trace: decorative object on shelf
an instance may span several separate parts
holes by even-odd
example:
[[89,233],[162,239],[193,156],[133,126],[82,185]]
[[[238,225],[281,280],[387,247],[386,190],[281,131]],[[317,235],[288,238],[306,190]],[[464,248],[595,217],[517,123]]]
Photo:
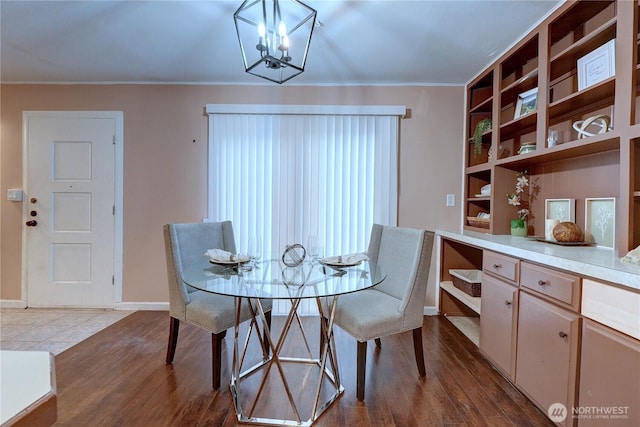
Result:
[[575,222],[575,199],[545,199],[545,219],[556,219],[560,222]]
[[537,98],[538,88],[534,88],[520,94],[517,99],[515,109],[514,120],[522,116],[536,111],[537,107]]
[[528,225],[526,219],[529,213],[527,206],[527,202],[523,201],[523,195],[525,187],[529,186],[529,181],[527,175],[527,171],[517,173],[516,179],[515,192],[511,194],[507,194],[507,200],[509,205],[521,207],[517,212],[519,218],[511,221],[511,235],[523,237],[527,235]]
[[472,216],[467,217],[467,221],[470,226],[485,229],[489,229],[490,225],[490,214],[485,212],[481,212],[475,217],[470,217]]
[[449,269],[449,273],[451,276],[453,285],[465,293],[473,297],[481,297],[481,293],[482,271],[478,270],[454,269]]
[[556,225],[560,224],[560,220],[556,219],[545,219],[545,239],[549,241],[555,241],[555,239],[553,235],[553,231]]
[[584,241],[584,235],[582,231],[578,225],[572,222],[560,222],[554,227],[553,231],[553,235],[554,239],[558,242],[567,243],[576,243]]
[[492,120],[486,118],[479,121],[476,126],[472,139],[474,146],[473,154],[475,159],[481,154],[482,150],[482,135],[492,129]]
[[578,86],[578,90],[582,90],[587,88],[606,79],[615,75],[615,38],[610,41],[577,60]]
[[585,228],[586,240],[596,243],[597,246],[613,249],[615,244],[615,198],[585,198]]
[[481,195],[484,196],[490,196],[491,192],[491,184],[487,184],[483,186],[482,185],[480,192]]
[[[509,157],[510,153],[511,153],[510,150],[502,145],[499,145],[498,150],[498,154],[496,160],[498,160],[504,158]],[[493,159],[493,147],[492,145],[489,149],[488,154],[488,161],[492,161]]]
[[282,258],[283,263],[288,267],[296,267],[302,264],[306,256],[306,249],[300,244],[287,245],[283,253]]
[[526,154],[532,152],[536,150],[536,143],[534,142],[526,142],[528,143],[523,143],[518,151],[518,154]]
[[548,147],[552,147],[557,145],[558,143],[558,138],[559,134],[557,130],[551,130],[551,128],[548,132],[548,137],[547,139]]
[[639,246],[634,249],[630,251],[624,256],[621,258],[621,262],[629,264],[633,264],[638,265],[640,266],[640,246]]
[[235,25],[246,72],[271,81],[280,84],[303,72],[316,19],[317,11],[297,0],[245,0],[234,14]]
[[[598,134],[603,134],[611,130],[610,125],[610,117],[607,115],[597,115],[588,118],[584,120],[579,120],[573,123],[572,127],[578,134],[578,139],[582,139],[588,137],[594,136]],[[587,130],[588,127],[593,125],[599,127],[598,131],[595,133]]]

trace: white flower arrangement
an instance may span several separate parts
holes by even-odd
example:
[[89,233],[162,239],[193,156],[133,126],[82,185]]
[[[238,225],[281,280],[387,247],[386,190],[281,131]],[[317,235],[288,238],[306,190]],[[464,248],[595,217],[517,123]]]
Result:
[[[507,194],[507,200],[509,205],[516,206],[521,206],[523,202],[522,199],[522,194],[524,191],[525,187],[529,186],[529,180],[526,175],[526,171],[517,173],[516,185],[515,188],[515,192],[511,194]],[[525,206],[517,211],[519,219],[523,220],[529,215],[529,211]]]

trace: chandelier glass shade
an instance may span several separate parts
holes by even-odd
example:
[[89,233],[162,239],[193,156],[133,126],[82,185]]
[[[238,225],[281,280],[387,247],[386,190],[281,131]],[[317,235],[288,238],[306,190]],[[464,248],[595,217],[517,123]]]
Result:
[[246,72],[280,84],[303,72],[314,27],[317,13],[314,9],[297,0],[245,0],[234,14],[235,25]]

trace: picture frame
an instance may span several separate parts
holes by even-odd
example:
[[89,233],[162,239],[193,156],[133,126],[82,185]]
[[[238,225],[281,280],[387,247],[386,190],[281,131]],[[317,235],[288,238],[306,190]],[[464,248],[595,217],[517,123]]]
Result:
[[615,198],[610,197],[606,198],[585,198],[585,225],[584,229],[585,235],[585,240],[594,243],[600,247],[614,249],[615,245]]
[[613,39],[577,60],[578,86],[578,90],[583,90],[606,79],[615,75],[615,39]]
[[517,99],[515,108],[514,119],[516,119],[527,114],[534,112],[537,108],[537,99],[538,89],[537,87],[519,94]]
[[555,219],[561,222],[575,222],[575,199],[545,199],[545,219]]

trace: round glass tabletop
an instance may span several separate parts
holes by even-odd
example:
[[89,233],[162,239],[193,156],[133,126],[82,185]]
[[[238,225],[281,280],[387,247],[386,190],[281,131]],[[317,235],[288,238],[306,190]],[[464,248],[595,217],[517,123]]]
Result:
[[311,298],[341,295],[373,287],[385,279],[386,273],[375,263],[366,261],[354,266],[343,268],[330,267],[315,261],[305,262],[297,267],[287,267],[279,260],[269,260],[260,263],[256,266],[218,265],[212,264],[204,256],[202,261],[183,270],[182,278],[187,285],[206,292],[236,297],[272,299]]

